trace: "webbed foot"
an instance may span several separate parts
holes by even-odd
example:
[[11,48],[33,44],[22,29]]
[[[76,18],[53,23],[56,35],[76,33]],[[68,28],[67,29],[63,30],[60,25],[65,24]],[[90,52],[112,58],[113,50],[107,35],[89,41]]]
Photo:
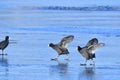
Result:
[[86,64],[80,64],[80,66],[86,66]]
[[50,60],[58,60],[58,58],[53,58]]
[[0,54],[0,55],[5,56],[7,56],[7,54]]
[[94,66],[96,65],[91,63],[91,64],[89,65]]

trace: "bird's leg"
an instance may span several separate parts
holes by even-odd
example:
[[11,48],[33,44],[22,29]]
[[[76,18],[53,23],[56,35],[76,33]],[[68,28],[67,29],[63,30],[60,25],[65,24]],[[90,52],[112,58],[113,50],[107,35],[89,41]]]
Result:
[[3,56],[8,54],[4,54],[4,51],[2,50],[2,54],[0,54],[1,55]]
[[0,55],[4,55],[4,53],[2,49],[2,54]]
[[64,60],[69,60],[69,54],[67,54],[67,58]]
[[3,51],[2,49],[2,54],[4,54]]
[[53,60],[57,60],[59,56],[59,54],[57,57],[50,59]]
[[86,66],[87,60],[88,59],[86,59],[84,64],[79,64],[82,66]]
[[87,62],[87,61],[87,58],[84,64],[85,66]]
[[89,65],[95,65],[95,63],[93,59],[91,59],[92,61],[93,62]]

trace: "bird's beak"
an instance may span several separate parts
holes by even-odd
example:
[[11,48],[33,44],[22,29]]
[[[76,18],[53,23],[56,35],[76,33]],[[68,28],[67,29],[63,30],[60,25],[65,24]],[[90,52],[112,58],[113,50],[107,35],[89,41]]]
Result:
[[48,46],[49,47],[50,47],[49,43]]
[[78,50],[78,47],[76,47],[76,50]]

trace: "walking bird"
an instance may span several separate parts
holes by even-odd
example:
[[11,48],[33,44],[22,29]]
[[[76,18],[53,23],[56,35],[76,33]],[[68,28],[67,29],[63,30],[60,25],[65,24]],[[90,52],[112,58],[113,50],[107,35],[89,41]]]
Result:
[[[59,55],[55,58],[51,59],[52,60],[57,60],[60,55],[64,55],[64,54],[68,55],[69,53],[68,48],[67,50],[68,43],[70,43],[74,38],[74,36],[72,35],[70,35],[65,37],[57,44],[50,43],[49,46],[50,47],[54,49],[58,54]],[[68,58],[66,59],[69,59],[69,55]]]
[[8,46],[9,42],[9,36],[7,36],[6,35],[5,40],[1,41],[0,44],[0,48],[2,51],[2,55],[4,55],[3,50],[4,52],[4,49]]
[[86,46],[84,47],[82,47],[78,46],[77,49],[78,51],[86,60],[84,64],[80,64],[82,65],[86,65],[87,61],[88,60],[92,60],[93,63],[89,65],[95,65],[95,61],[94,63],[93,58],[97,57],[95,55],[96,50],[100,49],[99,48],[104,46],[106,44],[102,43],[98,43],[98,39],[96,38],[92,38],[94,39],[89,40]]

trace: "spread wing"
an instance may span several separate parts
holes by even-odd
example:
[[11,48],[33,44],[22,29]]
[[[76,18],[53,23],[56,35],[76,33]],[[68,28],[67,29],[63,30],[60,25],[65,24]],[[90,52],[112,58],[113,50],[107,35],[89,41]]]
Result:
[[61,47],[66,48],[67,48],[68,43],[70,43],[74,38],[74,36],[73,35],[69,35],[69,36],[64,37],[59,44]]
[[104,46],[106,44],[102,43],[100,43],[92,45],[87,48],[88,53],[94,54],[96,50],[100,49],[99,48]]
[[92,38],[94,39],[89,40],[86,46],[87,47],[89,47],[93,45],[98,44],[98,39],[96,38]]

